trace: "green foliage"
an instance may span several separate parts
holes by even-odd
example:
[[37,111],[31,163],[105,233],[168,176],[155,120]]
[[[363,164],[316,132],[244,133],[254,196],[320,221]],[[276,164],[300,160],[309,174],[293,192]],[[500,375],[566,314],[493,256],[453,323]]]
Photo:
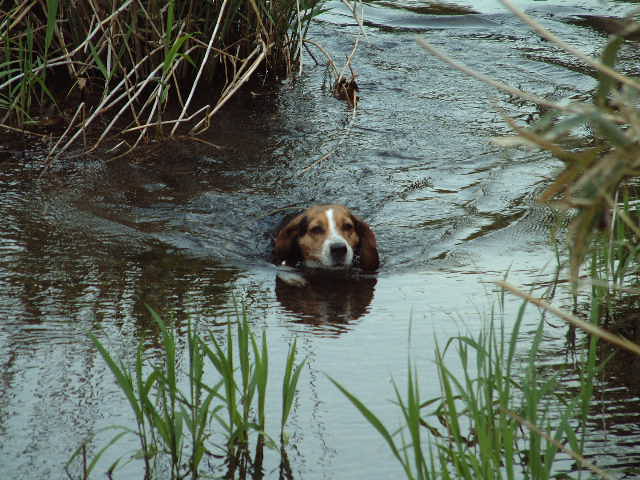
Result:
[[304,361],[296,366],[295,364],[297,353],[297,342],[294,341],[289,350],[287,357],[284,377],[282,387],[282,405],[281,428],[281,437],[284,432],[285,426],[290,414],[295,398],[295,394],[298,382],[304,363]]
[[[436,361],[440,382],[441,396],[425,401],[420,398],[418,370],[409,363],[407,385],[405,395],[394,383],[395,401],[402,415],[402,428],[392,433],[365,404],[336,381],[332,381],[382,437],[400,463],[408,479],[506,479],[525,478],[548,479],[558,478],[558,455],[562,451],[588,468],[593,467],[576,452],[581,452],[582,440],[575,431],[583,431],[589,410],[594,378],[597,370],[595,356],[597,340],[593,340],[586,356],[577,394],[572,398],[558,395],[556,375],[543,374],[538,366],[544,321],[540,322],[528,354],[524,360],[517,352],[525,305],[524,303],[511,333],[507,336],[504,327],[491,322],[477,337],[461,336],[450,339],[444,349],[437,348]],[[455,347],[462,374],[452,369],[447,353]]]
[[[126,398],[136,421],[135,430],[125,426],[110,427],[118,432],[86,465],[82,476],[87,479],[93,474],[98,462],[107,450],[124,436],[130,434],[137,435],[140,448],[126,463],[141,458],[144,462],[145,478],[156,478],[162,466],[169,465],[171,479],[196,478],[203,474],[203,459],[212,457],[214,448],[221,449],[230,466],[227,478],[235,478],[234,466],[249,458],[249,442],[252,431],[257,434],[256,450],[260,453],[265,443],[275,449],[276,443],[266,434],[266,420],[267,386],[269,373],[267,337],[264,331],[260,342],[253,333],[246,314],[238,312],[234,329],[230,321],[223,344],[211,332],[206,342],[190,324],[187,333],[188,369],[184,373],[179,370],[179,348],[175,330],[167,326],[154,311],[150,311],[153,319],[160,329],[161,343],[161,362],[152,363],[144,358],[145,350],[142,344],[137,349],[134,363],[130,367],[123,359],[115,359],[103,343],[91,334],[93,341]],[[295,397],[297,384],[304,362],[296,364],[295,341],[290,350],[285,367],[282,394],[283,413],[280,431],[282,436]],[[86,445],[81,445],[68,462],[73,462],[86,454]],[[262,456],[257,454],[251,468],[259,471]],[[205,379],[212,374],[211,370],[216,373],[217,381],[212,384]],[[124,458],[120,458],[111,466],[110,471],[123,464]],[[283,444],[280,455],[287,456]],[[185,382],[188,388],[180,387]]]

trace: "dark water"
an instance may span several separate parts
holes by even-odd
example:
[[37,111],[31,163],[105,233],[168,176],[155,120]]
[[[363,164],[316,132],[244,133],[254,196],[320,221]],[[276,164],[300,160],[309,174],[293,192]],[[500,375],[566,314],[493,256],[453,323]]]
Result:
[[[126,159],[84,158],[58,164],[40,180],[38,166],[47,153],[37,142],[0,146],[0,349],[2,388],[0,395],[0,465],[5,478],[63,478],[63,465],[79,443],[108,425],[131,422],[123,398],[86,334],[90,331],[109,343],[115,352],[130,358],[140,338],[154,342],[146,304],[174,322],[199,321],[201,326],[217,328],[241,301],[249,306],[255,326],[268,330],[273,366],[281,365],[293,337],[308,358],[290,428],[292,437],[290,457],[295,478],[394,478],[400,470],[380,439],[327,380],[325,373],[344,383],[393,426],[398,422],[390,379],[403,383],[409,353],[416,361],[423,377],[425,399],[439,392],[433,364],[435,341],[482,328],[495,299],[490,281],[509,271],[513,283],[537,285],[550,279],[556,260],[549,232],[556,224],[554,213],[534,201],[560,163],[542,153],[498,148],[489,139],[510,133],[497,111],[497,107],[523,122],[537,111],[445,66],[415,45],[416,32],[472,67],[537,94],[555,98],[585,98],[595,84],[591,72],[535,36],[491,2],[462,2],[436,16],[419,1],[367,3],[364,30],[354,60],[361,100],[355,114],[325,88],[326,70],[307,56],[298,81],[239,97],[221,114],[205,143],[169,141],[147,145]],[[369,222],[377,234],[383,265],[377,278],[344,283],[338,289],[319,284],[305,294],[275,282],[275,270],[268,262],[271,233],[285,213],[312,203],[345,203]],[[638,463],[638,400],[622,385],[604,382],[599,388],[596,405],[610,429],[595,421],[588,450],[616,471]],[[548,26],[588,53],[597,54],[606,37],[595,29],[574,24],[575,16],[626,12],[628,3],[532,2],[533,12]],[[314,26],[311,37],[331,52],[340,67],[361,31],[338,1]],[[568,386],[576,374],[567,364],[559,320],[546,341],[549,369],[565,369]],[[636,43],[621,54],[628,69],[637,63]],[[124,443],[104,461],[102,471],[133,444]],[[511,323],[518,302],[507,300],[504,318]],[[277,399],[281,371],[275,367],[271,394]],[[141,478],[135,464],[115,478]],[[269,411],[275,432],[280,412],[277,400]],[[277,475],[277,457],[267,459],[269,477]],[[539,316],[532,308],[526,322],[534,326]],[[480,14],[453,15],[468,7]],[[567,301],[560,287],[557,301]],[[109,436],[100,432],[97,444]]]

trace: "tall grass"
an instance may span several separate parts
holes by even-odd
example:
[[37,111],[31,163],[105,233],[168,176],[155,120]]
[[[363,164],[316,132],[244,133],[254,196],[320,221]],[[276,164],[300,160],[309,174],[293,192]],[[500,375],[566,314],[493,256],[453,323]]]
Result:
[[[114,358],[106,347],[95,336],[91,337],[125,396],[135,419],[136,427],[112,426],[118,432],[90,461],[86,461],[86,445],[81,445],[67,464],[83,460],[82,478],[90,478],[106,451],[127,435],[136,435],[140,449],[118,459],[107,471],[111,472],[125,464],[140,458],[144,464],[144,478],[151,479],[167,476],[172,479],[195,478],[210,475],[208,466],[218,458],[224,458],[225,478],[247,478],[250,473],[258,475],[262,468],[263,449],[265,445],[276,449],[278,443],[268,435],[266,412],[269,369],[267,337],[264,331],[259,341],[251,330],[246,311],[236,313],[235,329],[230,321],[223,344],[212,333],[205,339],[189,324],[187,334],[188,367],[184,373],[179,368],[179,349],[175,330],[167,326],[155,312],[150,312],[161,334],[161,362],[153,364],[144,358],[145,348],[140,344],[132,367],[124,360]],[[283,439],[304,361],[297,363],[297,353],[294,341],[286,360],[282,389],[282,415],[280,421],[280,434]],[[250,444],[252,433],[256,435],[255,458],[251,458]],[[282,467],[288,466],[284,441],[281,442]],[[213,370],[216,374],[214,381],[208,380]]]
[[[622,31],[610,37],[599,59],[591,58],[562,41],[512,4],[511,0],[500,0],[506,7],[530,26],[536,33],[598,72],[599,82],[590,102],[573,102],[562,105],[502,83],[458,63],[420,37],[417,41],[423,48],[452,66],[505,92],[541,106],[542,113],[538,121],[527,128],[504,116],[519,136],[502,142],[508,145],[533,145],[549,151],[566,165],[542,196],[542,200],[576,212],[570,228],[570,270],[572,279],[577,282],[580,266],[590,257],[592,296],[589,322],[584,321],[512,287],[505,282],[498,282],[502,287],[526,299],[510,334],[492,321],[477,337],[461,336],[451,339],[435,353],[442,395],[426,401],[421,399],[418,371],[409,363],[405,394],[394,383],[395,401],[402,415],[402,427],[397,430],[389,428],[359,399],[336,381],[332,381],[383,438],[409,479],[456,478],[472,479],[569,478],[569,472],[558,467],[559,460],[570,458],[595,478],[610,478],[608,474],[582,456],[586,420],[589,414],[594,380],[600,366],[597,347],[600,338],[640,356],[640,346],[599,327],[601,308],[607,301],[612,285],[619,291],[628,277],[637,277],[638,248],[635,240],[640,234],[624,185],[626,181],[640,172],[640,82],[615,70],[616,59],[630,32],[639,28],[633,11]],[[516,351],[525,305],[529,302],[552,313],[588,334],[576,395],[559,394],[555,375],[543,375],[537,365],[544,323],[540,321],[525,361],[520,365]],[[569,151],[562,143],[579,126],[587,126],[594,134],[591,146]],[[462,374],[453,373],[448,358],[454,348]]]
[[46,124],[51,116],[59,117],[67,127],[59,136],[50,155],[56,156],[72,148],[78,149],[78,141],[94,127],[93,143],[82,146],[84,150],[93,150],[106,143],[116,151],[128,150],[150,135],[187,133],[195,134],[207,128],[215,114],[233,94],[258,71],[268,76],[288,75],[300,61],[302,40],[312,18],[321,11],[322,0],[214,0],[122,1],[88,0],[84,2],[60,2],[56,0],[14,0],[0,5],[0,124],[8,128],[35,129]]
[[[404,394],[394,382],[395,400],[401,414],[401,426],[397,429],[388,427],[359,399],[336,381],[332,381],[382,437],[399,462],[407,479],[513,479],[528,478],[543,479],[570,478],[566,460],[575,461],[579,468],[598,478],[610,478],[608,474],[579,454],[584,446],[585,425],[589,414],[594,382],[599,369],[596,355],[599,336],[593,335],[584,354],[576,392],[572,395],[558,388],[557,374],[548,373],[539,367],[544,320],[540,321],[528,352],[517,352],[526,302],[524,302],[510,333],[492,317],[486,328],[476,336],[460,336],[449,339],[443,348],[437,347],[436,359],[441,395],[426,401],[421,398],[418,370],[409,362],[407,384]],[[449,356],[454,354],[457,366]]]

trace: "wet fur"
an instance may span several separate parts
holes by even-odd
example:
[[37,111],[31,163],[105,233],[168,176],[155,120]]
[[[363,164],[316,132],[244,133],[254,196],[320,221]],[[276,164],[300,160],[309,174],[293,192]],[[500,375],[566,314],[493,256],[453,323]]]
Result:
[[[298,240],[306,235],[309,225],[309,212],[314,211],[313,207],[285,222],[284,226],[279,230],[274,242],[273,261],[276,265],[283,265],[291,267],[297,267],[304,264],[305,259]],[[328,205],[319,208],[335,208],[344,209],[354,225],[358,238],[358,242],[354,249],[354,258],[351,266],[355,266],[367,271],[374,271],[378,269],[379,265],[376,237],[369,225],[349,211],[346,207]]]

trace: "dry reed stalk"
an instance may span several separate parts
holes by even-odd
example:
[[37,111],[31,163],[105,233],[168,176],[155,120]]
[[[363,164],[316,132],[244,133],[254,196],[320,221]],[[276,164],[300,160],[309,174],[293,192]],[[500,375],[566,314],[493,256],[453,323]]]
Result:
[[432,45],[424,39],[417,37],[416,42],[424,49],[447,64],[460,71],[478,80],[510,95],[515,96],[539,105],[556,110],[563,111],[571,111],[569,106],[564,106],[554,102],[551,102],[547,99],[529,93],[494,79],[461,63],[456,61]]
[[[300,0],[296,0],[297,23],[296,24],[298,40],[298,51],[301,52],[303,43],[303,37],[301,21]],[[303,60],[301,55],[298,64],[298,75],[302,75],[303,69]]]
[[64,132],[59,137],[55,144],[51,148],[47,157],[47,165],[51,163],[52,157],[52,153],[55,152],[59,145],[66,137],[73,126],[78,115],[85,110],[85,104],[83,101],[77,108],[73,116]]
[[[265,64],[265,72],[294,71],[293,64],[297,62],[301,72],[300,55],[309,23],[321,10],[320,3],[304,0],[273,2],[266,0],[224,0],[213,2],[199,2],[192,0],[177,0],[163,4],[133,0],[118,2],[91,0],[73,5],[39,0],[24,0],[17,5],[0,7],[0,13],[8,15],[0,21],[0,48],[10,72],[0,83],[0,94],[12,100],[1,106],[0,123],[23,122],[37,106],[45,106],[49,100],[56,106],[56,99],[49,92],[50,70],[66,71],[67,93],[55,94],[65,99],[77,88],[85,105],[86,118],[78,125],[76,114],[62,137],[56,139],[48,158],[47,165],[66,153],[94,126],[97,118],[109,115],[107,126],[85,154],[102,147],[107,138],[116,140],[117,145],[126,145],[128,140],[117,141],[116,135],[135,132],[137,136],[130,144],[132,149],[152,133],[153,126],[162,135],[162,127],[170,125],[169,136],[177,136],[179,125],[192,124],[191,132],[199,132],[211,123],[212,116]],[[189,112],[197,92],[208,81],[210,87],[221,73],[225,79],[220,96],[207,109],[199,108],[197,113]],[[177,118],[165,118],[173,104],[179,107]],[[101,91],[93,107],[84,97]],[[27,38],[33,43],[23,49]],[[188,92],[181,87],[189,84]]]
[[[141,85],[137,93],[130,97],[130,101],[122,107],[105,129],[94,145],[87,151],[90,152],[94,151],[111,131],[111,129],[120,116],[130,107],[131,101],[135,100],[142,92],[144,87],[150,82],[156,72],[162,68],[162,63],[161,65],[156,66]],[[69,148],[74,142],[91,124],[102,112],[100,107],[104,105],[109,97],[105,97],[100,105],[95,109],[93,114],[86,120],[82,126],[74,135],[59,151],[55,152],[55,157],[57,158]],[[126,86],[126,76],[121,82],[121,86]],[[127,96],[128,90],[124,93],[123,93],[121,98]],[[139,63],[141,66],[146,59]],[[117,103],[113,101],[112,105],[116,105]],[[135,70],[129,73],[133,74]]]
[[186,102],[178,117],[178,119],[171,131],[170,136],[174,136],[179,123],[186,114],[188,108],[194,95],[201,76],[210,54],[214,39],[216,38],[225,9],[228,0],[223,0],[215,26],[207,45],[206,52],[195,77]]
[[[196,135],[204,130],[203,126],[209,123],[215,114],[236,92],[242,85],[248,81],[251,76],[266,57],[268,48],[263,42],[262,45],[257,47],[241,65],[240,69],[236,73],[232,82],[224,90],[214,108],[206,115],[190,130],[190,134]],[[249,65],[249,60],[255,55],[259,53],[256,59]]]
[[637,355],[640,355],[640,346],[623,337],[611,333],[591,323],[582,320],[548,303],[542,299],[533,296],[504,281],[500,280],[495,282],[497,285],[519,297],[555,315],[561,319],[591,335],[593,335],[619,347],[623,348]]
[[[357,22],[361,32],[362,36],[366,38],[366,33],[364,29],[364,7],[361,1],[353,1],[351,5],[348,0],[341,0],[344,5],[351,11],[353,17]],[[361,14],[358,16],[357,7],[359,3],[361,7]]]
[[331,69],[336,77],[337,78],[340,74],[338,69],[330,53],[320,44],[310,39],[305,39],[303,43],[312,45],[319,49],[325,56],[327,59],[328,65]]
[[[347,59],[344,67],[339,72],[332,58],[324,48],[315,42],[309,41],[307,42],[319,48],[322,53],[326,55],[329,64],[336,77],[332,90],[333,95],[339,98],[343,98],[339,95],[343,93],[352,110],[351,118],[339,140],[332,150],[325,154],[302,169],[297,173],[297,177],[303,175],[315,167],[319,166],[332,156],[340,147],[348,137],[350,133],[356,118],[358,98],[356,94],[358,88],[355,79],[356,75],[352,67],[351,63],[356,51],[359,41],[357,37],[353,48]],[[344,73],[348,67],[351,73],[351,80],[343,82],[345,80]],[[346,87],[348,83],[350,88]],[[344,87],[344,92],[341,91]]]
[[581,60],[586,64],[623,84],[625,84],[635,89],[640,89],[640,84],[629,77],[621,74],[596,59],[585,54],[581,51],[573,47],[548,30],[512,3],[511,0],[499,0],[502,4],[521,20],[532,28],[538,34],[545,39],[556,45],[566,52]]

